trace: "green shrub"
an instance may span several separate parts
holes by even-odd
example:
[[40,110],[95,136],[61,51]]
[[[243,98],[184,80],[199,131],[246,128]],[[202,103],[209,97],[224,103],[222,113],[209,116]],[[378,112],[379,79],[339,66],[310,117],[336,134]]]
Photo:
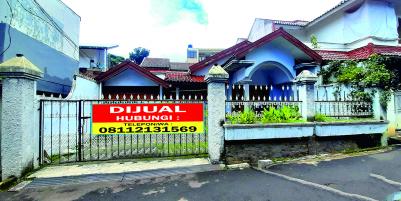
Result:
[[238,124],[238,117],[239,115],[235,113],[231,114],[230,114],[226,116],[226,118],[228,121],[228,123],[233,124]]
[[299,122],[301,117],[300,112],[299,114],[299,109],[296,107],[283,106],[282,108],[278,109],[277,109],[273,107],[269,107],[269,109],[263,109],[261,121],[263,123],[270,123]]
[[235,113],[227,116],[228,121],[232,124],[252,124],[256,123],[257,119],[257,117],[254,111],[250,109],[245,109],[245,111],[240,113]]
[[239,117],[239,123],[242,124],[252,124],[256,122],[257,120],[257,119],[256,115],[254,111],[250,109],[245,109],[245,111],[240,114]]

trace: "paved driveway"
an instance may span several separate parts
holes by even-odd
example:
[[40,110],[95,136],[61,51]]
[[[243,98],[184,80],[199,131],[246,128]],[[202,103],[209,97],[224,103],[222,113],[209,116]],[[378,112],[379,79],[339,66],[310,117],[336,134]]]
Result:
[[316,165],[298,164],[277,165],[269,168],[267,172],[251,169],[224,171],[215,171],[199,173],[190,173],[177,176],[168,176],[151,179],[125,180],[117,181],[117,180],[83,184],[71,184],[60,186],[49,186],[41,188],[26,189],[18,193],[0,193],[0,200],[97,200],[186,200],[193,200],[240,201],[244,200],[299,201],[329,201],[366,200],[383,200],[388,194],[399,191],[401,185],[400,181],[401,175],[401,150],[397,149],[390,152],[358,157],[321,162]]

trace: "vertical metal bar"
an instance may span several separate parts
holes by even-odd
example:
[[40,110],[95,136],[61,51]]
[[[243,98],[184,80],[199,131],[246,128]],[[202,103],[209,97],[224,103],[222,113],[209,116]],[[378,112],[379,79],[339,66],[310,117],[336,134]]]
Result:
[[111,158],[113,158],[114,153],[113,149],[114,145],[114,135],[110,135],[111,141],[111,148],[110,146],[111,150],[110,154],[111,152]]
[[61,99],[59,102],[58,100],[59,106],[59,123],[58,121],[59,125],[59,162],[60,164],[62,159],[61,150],[61,118],[62,114],[60,113],[62,113],[61,108],[62,110],[61,106],[62,102]]
[[133,136],[132,135],[134,134],[130,133],[130,154],[132,158],[133,154],[133,138],[132,140]]
[[146,154],[146,149],[145,151],[146,147],[145,138],[146,134],[142,134],[143,142],[142,147],[143,145],[143,156],[147,155]]
[[107,135],[104,135],[104,139],[105,151],[105,157],[107,160]]
[[182,135],[180,132],[179,136],[180,134],[180,141],[179,139],[180,143],[180,155],[182,155]]
[[81,121],[82,117],[81,111],[82,113],[82,100],[79,100],[78,103],[78,161],[82,161],[82,125]]
[[43,101],[41,100],[39,100],[39,164],[42,165],[43,163],[43,124],[43,107]]
[[170,152],[168,151],[170,151],[169,146],[170,148],[170,134],[167,134],[167,156],[170,156]]
[[[100,137],[101,137],[100,135],[96,135],[97,141],[97,149],[98,153],[97,160],[100,160]],[[89,115],[91,116],[92,119],[93,114]],[[97,101],[97,104],[99,104],[99,101]],[[91,105],[91,109],[92,107],[93,109],[93,105]],[[89,131],[92,133],[92,130]],[[92,108],[91,111],[92,112],[93,112]],[[91,122],[93,121],[91,118]]]
[[176,134],[173,134],[173,138],[174,136],[173,141],[174,139],[173,144],[173,148],[174,156],[176,156],[176,146],[177,148],[176,143]]
[[50,102],[51,104],[50,121],[51,119],[50,125],[51,129],[50,127],[50,160],[52,164],[53,161],[53,148],[52,150],[53,146],[52,148],[53,143],[52,145],[53,139],[53,101]]
[[[86,104],[84,100],[82,103],[82,115],[84,124],[83,125],[82,133],[83,143],[84,149],[82,150],[83,156],[83,160],[85,160],[85,146],[84,131],[87,131],[88,129],[88,123],[86,122],[85,105]],[[92,160],[92,134],[90,130],[89,133],[89,160]]]
[[[161,148],[162,146],[162,150],[161,155],[164,156],[165,155],[164,144],[164,134],[162,133],[161,132],[162,140],[161,146],[162,144]],[[159,134],[158,133],[158,135],[159,135]]]
[[152,134],[149,134],[149,141],[150,149],[149,154],[152,155]]
[[123,134],[124,138],[124,146],[123,144],[124,148],[124,157],[126,157],[126,136],[127,135]]
[[137,134],[135,134],[136,138],[136,156],[139,156],[139,135]]
[[189,154],[188,153],[188,134],[184,134],[185,138],[185,155]]
[[70,159],[70,144],[69,139],[70,135],[69,131],[70,123],[70,102],[67,102],[67,160],[69,163]]
[[117,151],[118,151],[117,155],[119,158],[120,154],[120,136],[121,135],[117,134]]
[[78,152],[77,150],[79,146],[78,141],[79,131],[78,133],[79,127],[78,123],[79,121],[78,114],[78,110],[79,106],[78,105],[78,101],[75,101],[75,116],[74,114],[75,120],[75,161],[78,161],[79,155],[78,157]]
[[[208,119],[206,115],[204,117],[204,133],[203,131],[204,138],[204,142],[205,146],[203,152],[204,153],[206,152],[208,144],[207,141],[206,137],[208,134]],[[203,103],[204,105],[204,109],[205,107],[204,111],[208,111],[208,106],[206,101],[204,101]],[[200,133],[199,135],[201,135]],[[201,143],[200,144],[201,146]],[[200,151],[200,148],[199,149]]]

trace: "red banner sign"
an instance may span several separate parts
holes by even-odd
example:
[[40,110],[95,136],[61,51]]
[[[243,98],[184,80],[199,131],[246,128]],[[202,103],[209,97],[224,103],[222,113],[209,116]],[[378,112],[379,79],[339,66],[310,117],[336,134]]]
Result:
[[203,126],[203,112],[204,108],[202,103],[174,104],[161,104],[94,104],[92,107],[92,134],[136,134],[140,133],[144,134],[155,133],[202,133],[204,129]]

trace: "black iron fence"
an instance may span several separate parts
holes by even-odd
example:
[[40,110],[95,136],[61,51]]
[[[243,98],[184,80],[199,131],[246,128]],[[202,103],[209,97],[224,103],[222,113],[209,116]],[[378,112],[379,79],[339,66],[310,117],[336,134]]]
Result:
[[352,93],[352,88],[344,86],[332,85],[325,85],[316,87],[315,108],[316,113],[331,117],[342,118],[346,117],[352,118],[359,117],[357,118],[372,117],[373,115],[373,111],[372,102],[359,99],[355,98]]
[[226,110],[226,116],[241,112],[242,112],[246,109],[250,109],[255,113],[257,117],[260,117],[262,113],[265,109],[273,108],[278,109],[287,106],[296,109],[300,114],[302,107],[302,101],[299,100],[299,91],[298,87],[293,83],[286,83],[288,84],[276,85],[233,85],[226,85],[227,91]]
[[344,101],[339,100],[337,101],[315,101],[315,109],[316,113],[331,117],[371,117],[373,116],[373,112],[372,103],[370,102],[363,101],[347,100],[349,101],[344,100]]
[[284,106],[290,107],[296,109],[301,115],[302,111],[302,101],[242,101],[232,100],[230,101],[226,101],[226,116],[228,115],[232,115],[237,113],[242,112],[246,109],[250,109],[251,110],[255,113],[257,117],[261,117],[262,116],[262,112],[266,109],[267,111],[270,108],[278,109],[283,107]]
[[92,133],[91,128],[92,104],[131,104],[142,103],[203,103],[205,112],[207,109],[207,102],[202,100],[134,100],[130,99],[114,100],[74,100],[52,99],[43,99],[40,103],[40,160],[41,164],[48,163],[62,163],[84,161],[106,160],[130,158],[169,157],[191,155],[202,155],[207,153],[207,129],[206,120],[203,121],[205,130],[203,133],[197,134],[177,133],[179,134],[120,134],[96,135]]

